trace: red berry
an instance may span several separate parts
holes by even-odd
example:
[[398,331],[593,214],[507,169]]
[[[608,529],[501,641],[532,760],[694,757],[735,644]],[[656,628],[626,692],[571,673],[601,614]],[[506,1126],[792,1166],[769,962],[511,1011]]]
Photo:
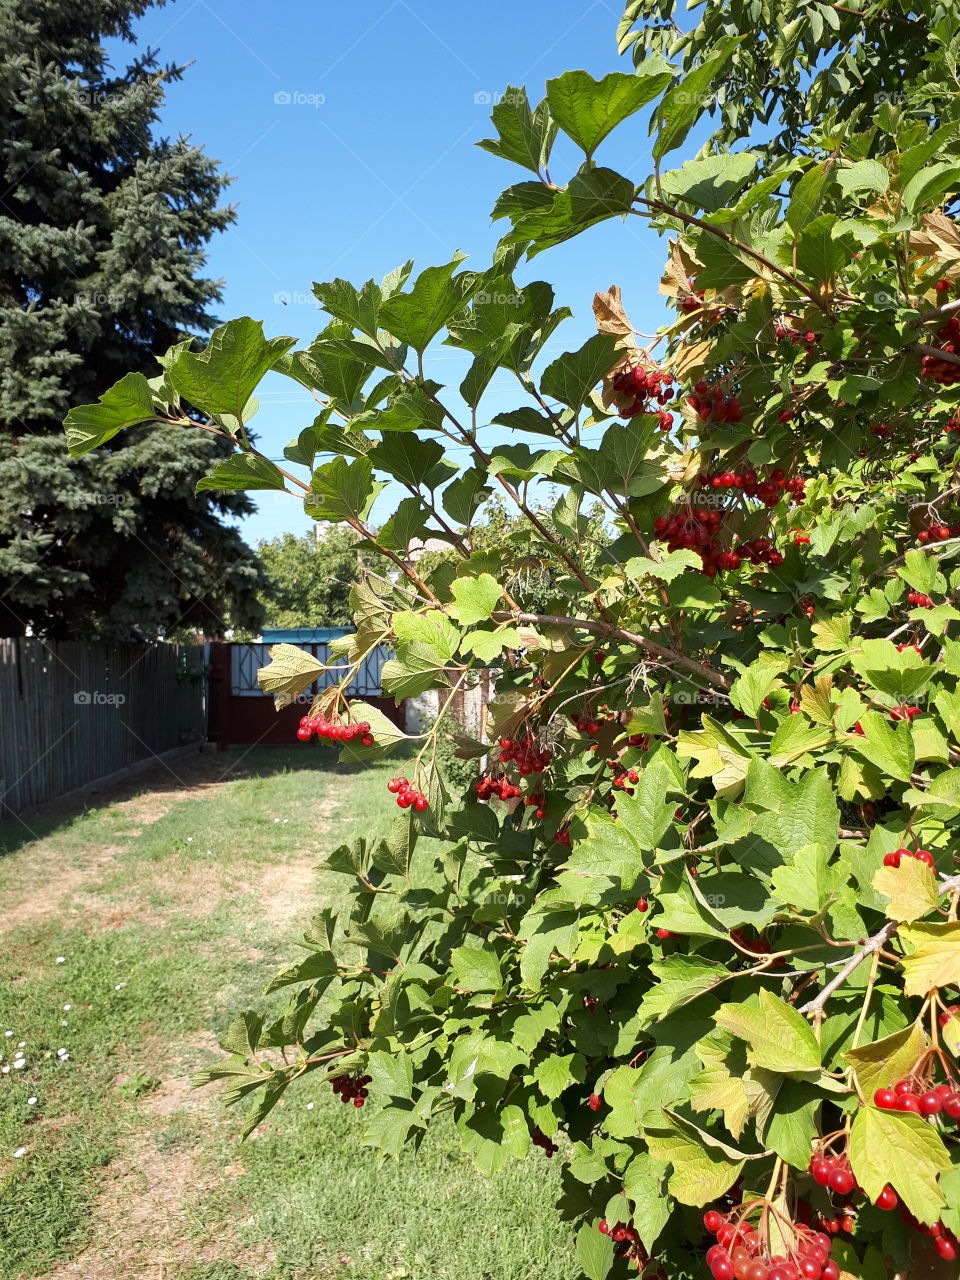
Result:
[[897,1207],[899,1200],[893,1188],[887,1185],[880,1192],[875,1202],[876,1206],[881,1209],[887,1211],[892,1210]]
[[910,1094],[902,1094],[898,1100],[897,1111],[921,1114],[921,1108],[919,1100],[916,1095]]
[[588,1098],[587,1106],[593,1111],[599,1110],[602,1104],[602,1100],[599,1094],[593,1093]]
[[855,1180],[851,1170],[841,1167],[837,1167],[832,1170],[829,1177],[829,1185],[831,1189],[841,1195],[849,1195],[855,1187]]
[[925,1116],[931,1116],[939,1114],[943,1108],[943,1104],[940,1098],[935,1091],[927,1091],[920,1095],[919,1100],[919,1106],[921,1114]]
[[643,913],[647,911],[649,906],[648,901],[644,896],[637,901],[636,908],[637,911]]
[[897,1109],[897,1095],[893,1089],[889,1088],[878,1088],[874,1095],[874,1105],[881,1109],[892,1110]]
[[715,1235],[724,1222],[723,1216],[717,1210],[709,1210],[704,1216],[704,1226],[709,1233]]

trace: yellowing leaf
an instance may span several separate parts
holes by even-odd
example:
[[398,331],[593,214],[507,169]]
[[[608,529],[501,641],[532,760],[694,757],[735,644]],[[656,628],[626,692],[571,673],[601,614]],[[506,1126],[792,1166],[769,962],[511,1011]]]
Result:
[[938,900],[936,880],[932,868],[913,858],[904,857],[898,867],[882,866],[874,877],[871,887],[890,900],[885,912],[888,919],[904,922],[912,922],[930,913],[937,905]]
[[912,1213],[923,1223],[937,1221],[945,1200],[938,1186],[938,1174],[951,1167],[950,1155],[936,1130],[924,1119],[916,1115],[881,1110],[871,1105],[858,1109],[851,1131],[849,1153],[853,1172],[870,1200],[875,1200],[885,1185],[891,1185]]
[[905,977],[905,994],[909,996],[924,996],[941,987],[960,984],[960,923],[956,922],[918,923],[900,931],[900,937],[913,951],[901,961]]
[[847,1052],[843,1055],[854,1071],[861,1093],[868,1098],[879,1088],[892,1086],[908,1074],[927,1046],[926,1037],[920,1025],[916,1023],[880,1040]]

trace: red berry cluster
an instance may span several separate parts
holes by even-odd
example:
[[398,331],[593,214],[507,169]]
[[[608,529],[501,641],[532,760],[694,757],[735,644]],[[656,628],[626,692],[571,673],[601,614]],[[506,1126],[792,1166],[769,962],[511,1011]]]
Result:
[[613,377],[612,386],[621,417],[631,418],[640,414],[656,412],[652,406],[648,406],[648,401],[653,400],[660,408],[658,415],[661,419],[669,416],[661,407],[673,399],[673,381],[671,375],[658,369],[649,369],[637,365],[622,370]]
[[902,847],[886,854],[883,859],[883,865],[887,867],[899,868],[902,858],[912,858],[931,868],[935,865],[934,857],[930,852],[922,848],[912,851],[906,848]]
[[769,1254],[755,1228],[747,1221],[732,1221],[715,1209],[704,1214],[704,1224],[709,1233],[717,1237],[717,1243],[706,1252],[706,1260],[714,1280],[840,1280],[840,1267],[830,1257],[832,1242],[829,1237],[800,1224],[794,1226],[796,1244],[789,1256]]
[[780,320],[776,325],[774,331],[775,336],[778,341],[789,341],[795,344],[803,343],[809,348],[816,343],[818,335],[812,331],[794,328],[792,322],[789,325]]
[[960,432],[960,418],[956,414],[943,426],[943,431],[948,434]]
[[927,594],[912,590],[907,593],[907,602],[916,607],[928,608],[933,607],[934,603],[933,599]]
[[742,929],[733,929],[730,934],[731,941],[744,950],[757,955],[771,954],[771,945],[763,938],[749,939]]
[[367,1085],[373,1080],[369,1075],[357,1076],[346,1074],[330,1077],[330,1083],[333,1089],[334,1093],[338,1095],[342,1103],[347,1104],[352,1103],[357,1108],[362,1108],[368,1095]]
[[922,545],[943,540],[960,535],[960,524],[946,525],[939,521],[931,524],[928,529],[918,532],[916,541]]
[[[924,354],[921,359],[921,377],[933,380],[942,385],[953,385],[960,381],[960,364],[949,362],[934,354]],[[937,341],[941,350],[946,353],[956,355],[960,346],[960,317],[953,314],[937,332]]]
[[606,1219],[601,1219],[597,1227],[601,1234],[606,1235],[618,1246],[617,1255],[620,1259],[629,1258],[634,1259],[638,1267],[643,1267],[649,1262],[649,1258],[642,1244],[640,1236],[636,1229],[630,1224],[619,1222],[611,1226]]
[[695,549],[703,561],[702,572],[712,578],[719,572],[739,569],[744,559],[756,566],[767,562],[772,568],[783,564],[783,555],[774,549],[769,539],[762,536],[742,543],[736,549],[730,548],[725,549],[715,540],[723,522],[723,513],[715,510],[693,509],[687,507],[669,517],[657,517],[653,525],[654,537],[666,542],[669,550]]
[[359,737],[363,746],[373,746],[375,741],[370,731],[370,724],[366,722],[346,724],[329,721],[322,715],[307,715],[300,719],[297,737],[302,741],[309,741],[315,732],[318,737],[338,742],[350,742]]
[[[846,1196],[861,1191],[846,1154],[831,1156],[819,1152],[814,1154],[810,1162],[809,1171],[817,1185],[826,1188],[842,1196]],[[895,1207],[896,1199],[893,1204],[886,1207]]]
[[738,397],[726,391],[719,385],[711,386],[701,378],[694,386],[693,392],[687,399],[687,403],[696,413],[702,422],[723,423],[733,424],[742,421],[743,413]]
[[952,1084],[942,1084],[931,1087],[922,1081],[902,1080],[892,1088],[879,1088],[874,1095],[874,1104],[880,1109],[907,1112],[929,1117],[943,1114],[952,1120],[960,1120],[960,1094]]
[[411,785],[407,778],[394,777],[387,782],[387,790],[392,794],[396,794],[398,806],[405,809],[412,806],[417,812],[424,812],[428,807],[428,800],[419,789]]
[[503,774],[491,775],[487,774],[476,783],[474,788],[477,796],[480,800],[486,801],[495,798],[505,801],[518,797],[522,794],[521,788],[513,783]]
[[922,709],[916,705],[900,704],[890,709],[889,715],[892,720],[896,722],[905,720],[910,722],[922,714]]
[[[877,1089],[872,1100],[879,1109],[905,1112],[928,1117],[944,1114],[955,1120],[960,1119],[960,1093],[951,1085],[943,1084],[933,1087],[920,1081],[902,1080],[892,1088],[884,1087]],[[874,1203],[880,1210],[891,1211],[899,1206],[902,1218],[913,1230],[930,1235],[939,1256],[946,1260],[955,1260],[960,1254],[957,1238],[941,1222],[925,1227],[901,1204],[894,1189],[887,1184],[881,1190]],[[818,1152],[811,1161],[810,1172],[817,1184],[845,1197],[861,1190],[844,1154],[832,1157]],[[853,1209],[848,1206],[842,1210],[842,1218],[825,1223],[826,1230],[854,1230]]]
[[550,1158],[560,1149],[545,1135],[539,1127],[535,1127],[531,1135],[533,1144],[544,1151],[545,1155]]
[[514,740],[509,737],[503,737],[498,740],[500,749],[498,758],[501,763],[515,763],[521,776],[525,777],[535,773],[542,773],[553,760],[553,755],[549,750],[541,749],[532,733],[526,733],[522,738]]
[[681,311],[686,311],[688,315],[690,311],[699,311],[704,304],[704,298],[708,296],[703,289],[698,289],[694,276],[688,275],[686,281],[687,287],[691,291],[683,295],[677,303]]
[[790,494],[794,504],[798,504],[805,497],[805,479],[800,475],[788,477],[781,467],[772,468],[766,478],[761,477],[756,469],[749,468],[739,472],[729,471],[704,475],[699,478],[699,487],[714,489],[740,489],[746,497],[758,498],[766,507],[774,507],[785,493]]

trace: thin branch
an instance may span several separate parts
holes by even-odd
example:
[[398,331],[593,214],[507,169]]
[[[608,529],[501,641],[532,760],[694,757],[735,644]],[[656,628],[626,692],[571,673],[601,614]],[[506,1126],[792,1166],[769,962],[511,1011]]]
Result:
[[614,623],[574,617],[502,610],[493,613],[493,621],[513,621],[535,625],[570,627],[585,630],[614,639],[621,639],[638,646],[651,656],[659,659],[668,665],[699,676],[720,690],[727,691],[731,683],[725,676],[711,668],[649,638],[619,627]]

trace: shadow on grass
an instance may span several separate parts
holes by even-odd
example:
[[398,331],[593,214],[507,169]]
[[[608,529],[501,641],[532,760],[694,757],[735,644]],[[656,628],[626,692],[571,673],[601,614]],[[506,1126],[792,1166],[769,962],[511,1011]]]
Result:
[[[48,839],[70,828],[79,818],[117,803],[158,792],[202,790],[211,786],[290,773],[313,773],[337,776],[354,776],[382,766],[383,757],[348,763],[339,762],[333,748],[311,743],[289,747],[283,746],[234,747],[224,752],[205,752],[176,760],[170,766],[162,763],[129,779],[50,802],[32,814],[0,820],[0,857],[10,854],[34,841]],[[391,758],[400,761],[414,755],[412,748],[405,747],[391,753]]]

